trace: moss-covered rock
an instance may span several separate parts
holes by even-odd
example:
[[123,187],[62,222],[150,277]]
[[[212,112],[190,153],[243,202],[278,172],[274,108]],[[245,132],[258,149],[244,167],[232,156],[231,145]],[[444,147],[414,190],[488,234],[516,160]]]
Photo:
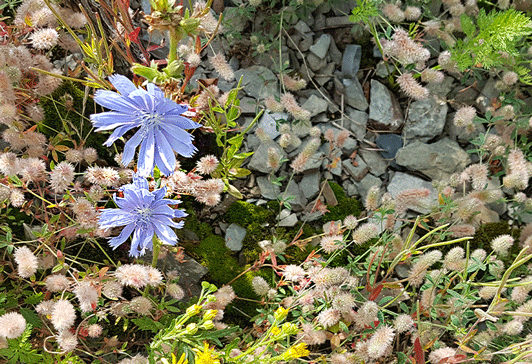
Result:
[[329,184],[335,195],[338,202],[337,206],[327,206],[328,212],[324,214],[322,218],[323,222],[342,220],[348,215],[359,216],[363,209],[361,202],[355,198],[351,198],[347,197],[344,191],[341,186],[334,182],[330,181],[329,180]]
[[516,241],[513,245],[508,254],[504,257],[498,257],[504,262],[506,266],[512,262],[520,251],[520,249],[518,241],[520,233],[520,229],[513,228],[505,221],[494,223],[486,223],[482,225],[477,229],[473,238],[470,242],[470,250],[472,251],[476,249],[485,249],[488,253],[492,251],[491,245],[491,241],[495,238],[501,235],[508,234],[512,236]]
[[39,104],[43,107],[44,113],[44,119],[38,125],[38,130],[50,139],[58,136],[59,131],[65,132],[65,137],[61,144],[74,147],[72,143],[68,142],[68,137],[80,144],[81,138],[86,139],[84,147],[92,147],[96,149],[99,156],[109,162],[113,161],[114,154],[112,149],[104,147],[103,144],[109,136],[104,133],[94,133],[92,130],[92,124],[89,119],[90,115],[96,112],[94,103],[90,97],[85,100],[85,92],[76,85],[68,81],[61,84],[49,97],[45,97],[41,99]]

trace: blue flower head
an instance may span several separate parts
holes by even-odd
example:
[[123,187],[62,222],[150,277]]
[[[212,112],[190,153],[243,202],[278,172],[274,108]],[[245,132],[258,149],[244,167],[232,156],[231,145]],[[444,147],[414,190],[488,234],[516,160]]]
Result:
[[109,243],[114,249],[126,241],[129,236],[133,235],[131,244],[130,255],[136,257],[145,254],[145,250],[153,250],[152,240],[155,233],[164,244],[175,245],[178,239],[172,228],[183,228],[183,222],[176,223],[172,219],[188,216],[182,210],[170,208],[170,205],[179,204],[178,200],[165,199],[166,187],[151,192],[145,178],[135,175],[132,183],[121,187],[124,197],[122,198],[114,196],[114,200],[119,208],[102,209],[99,219],[99,227],[103,229],[125,226],[118,236],[110,239]]
[[110,81],[119,93],[106,90],[97,90],[94,99],[100,105],[111,110],[106,112],[91,115],[91,120],[97,131],[115,129],[104,145],[109,146],[131,129],[139,128],[136,132],[125,144],[122,160],[123,165],[128,165],[133,159],[136,148],[140,145],[138,164],[138,174],[142,176],[152,175],[155,164],[164,175],[169,175],[174,172],[176,161],[174,152],[186,157],[191,157],[197,149],[192,143],[193,136],[184,130],[197,128],[201,125],[181,115],[188,109],[165,97],[163,92],[152,83],[147,84],[147,89],[137,88],[127,77],[120,75],[109,76]]

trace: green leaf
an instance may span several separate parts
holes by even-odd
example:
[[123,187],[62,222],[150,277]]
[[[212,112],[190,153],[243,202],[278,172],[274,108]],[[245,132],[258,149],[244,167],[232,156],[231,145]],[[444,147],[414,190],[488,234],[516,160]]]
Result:
[[141,317],[132,319],[131,321],[141,330],[146,331],[151,331],[155,333],[159,332],[160,330],[164,328],[162,324],[156,321],[155,321],[148,317],[144,316]]
[[383,297],[379,302],[378,305],[381,306],[393,300],[395,298],[392,296],[385,296],[387,297]]
[[227,190],[227,192],[234,197],[235,197],[238,199],[242,199],[243,197],[243,196],[239,190],[235,187],[232,185],[228,184],[227,186],[226,184]]
[[25,298],[24,301],[24,303],[34,305],[40,303],[44,297],[44,294],[41,292],[38,293]]
[[25,308],[27,307],[23,307],[21,308],[20,309],[20,314],[26,319],[27,323],[34,327],[39,328],[43,325],[42,324],[41,320],[38,315],[37,315],[33,309]]
[[463,32],[469,37],[472,38],[474,35],[476,29],[475,25],[470,17],[464,13],[460,17],[461,24]]

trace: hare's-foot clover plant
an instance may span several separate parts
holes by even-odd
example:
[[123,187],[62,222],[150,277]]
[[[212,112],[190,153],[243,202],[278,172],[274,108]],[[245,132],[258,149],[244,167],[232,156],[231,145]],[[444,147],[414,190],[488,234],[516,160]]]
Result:
[[108,78],[119,93],[106,90],[98,90],[95,95],[95,101],[102,106],[112,110],[105,112],[91,115],[91,120],[98,131],[115,129],[104,145],[109,146],[133,128],[139,128],[135,134],[125,143],[122,159],[122,164],[127,165],[132,161],[136,148],[140,145],[138,165],[138,173],[142,176],[147,176],[152,174],[156,165],[163,175],[169,175],[174,172],[176,161],[174,152],[186,157],[191,157],[197,149],[192,143],[193,136],[183,129],[197,129],[201,125],[181,115],[188,109],[165,97],[164,93],[152,83],[148,83],[147,90],[137,87],[127,77],[120,75],[114,75]]

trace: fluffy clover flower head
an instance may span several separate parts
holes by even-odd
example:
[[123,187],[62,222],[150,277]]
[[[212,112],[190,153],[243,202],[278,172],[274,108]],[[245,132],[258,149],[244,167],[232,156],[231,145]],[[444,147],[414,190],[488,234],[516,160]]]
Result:
[[155,233],[164,244],[175,245],[178,239],[172,228],[182,228],[184,222],[176,223],[172,219],[188,216],[182,210],[172,209],[170,205],[179,204],[178,200],[165,199],[166,187],[150,192],[147,180],[135,174],[132,183],[121,187],[124,198],[113,196],[118,209],[103,209],[99,219],[99,227],[103,230],[114,227],[125,226],[119,236],[110,239],[110,244],[114,249],[123,243],[133,233],[130,252],[131,256],[137,257],[144,254],[153,247],[152,240]]
[[140,145],[138,164],[138,173],[142,176],[151,175],[156,165],[164,175],[172,174],[176,165],[175,152],[186,157],[191,157],[197,149],[192,143],[193,136],[184,130],[197,128],[201,125],[181,115],[188,109],[165,97],[163,92],[152,83],[148,83],[146,90],[137,87],[127,77],[120,75],[114,75],[108,78],[119,93],[106,90],[97,90],[94,99],[98,104],[112,110],[105,112],[91,115],[91,120],[97,131],[114,130],[111,135],[104,144],[109,146],[131,129],[138,128],[135,134],[125,143],[122,164],[127,166],[133,159],[136,148]]

